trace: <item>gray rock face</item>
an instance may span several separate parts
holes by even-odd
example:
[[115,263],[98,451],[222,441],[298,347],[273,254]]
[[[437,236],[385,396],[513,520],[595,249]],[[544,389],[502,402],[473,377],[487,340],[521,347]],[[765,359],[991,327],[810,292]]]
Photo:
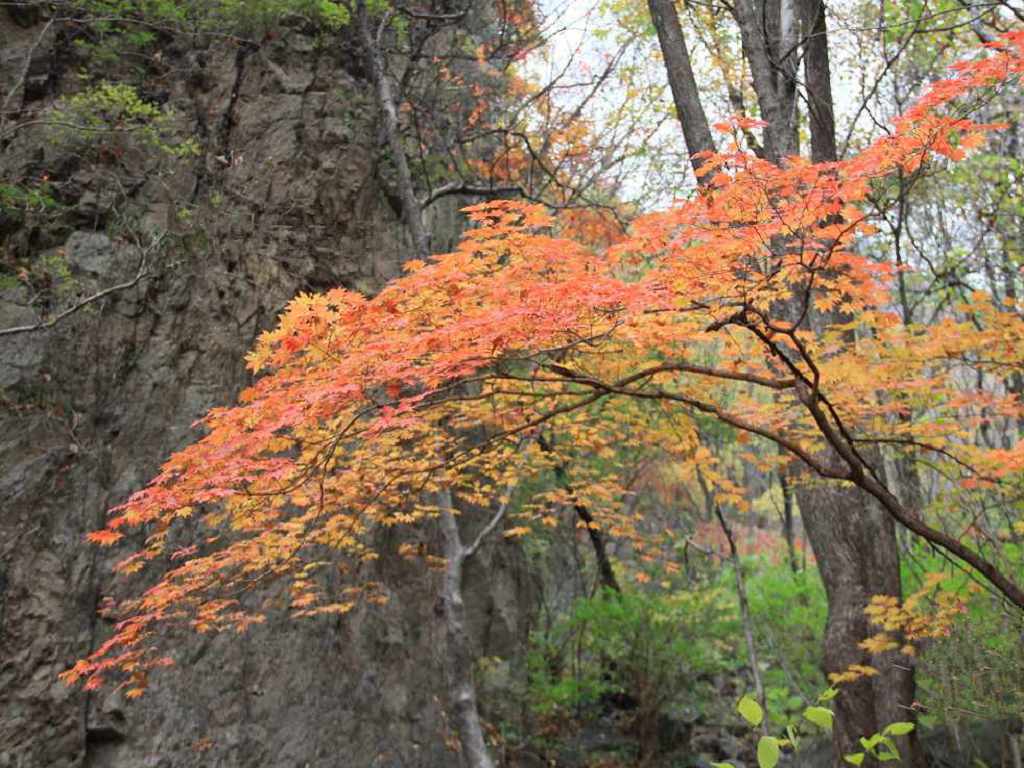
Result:
[[[31,382],[44,357],[43,350],[37,345],[18,343],[17,339],[0,337],[0,391],[16,387],[20,384]],[[26,292],[17,288],[0,291],[0,329],[30,326],[40,323],[40,317],[29,304],[29,299]]]
[[114,274],[117,257],[117,253],[109,237],[102,232],[76,231],[69,238],[64,247],[64,255],[73,273],[83,273],[92,277],[102,278]]
[[[344,51],[325,50],[301,30],[285,30],[275,41],[244,57],[223,41],[206,51],[178,52],[163,85],[178,116],[181,137],[203,136],[202,153],[149,176],[142,158],[124,160],[137,186],[126,200],[140,229],[165,233],[166,247],[150,255],[150,274],[133,287],[92,304],[48,331],[0,339],[0,752],[0,768],[114,768],[412,766],[457,766],[444,716],[443,625],[434,611],[438,577],[420,566],[384,556],[377,567],[392,596],[387,605],[343,617],[295,623],[275,616],[243,636],[170,635],[164,640],[177,666],[153,678],[148,695],[129,703],[116,690],[92,694],[66,688],[56,675],[103,640],[110,628],[95,613],[100,596],[125,589],[112,580],[109,567],[119,554],[86,546],[83,534],[100,526],[106,510],[143,485],[170,453],[195,437],[189,425],[212,406],[226,405],[248,381],[241,356],[296,292],[339,284],[372,291],[398,272],[406,249],[400,223],[379,189],[377,132],[368,87],[344,70]],[[56,245],[66,263],[43,302],[17,285],[0,293],[0,327],[37,322],[106,287],[133,277],[141,247],[89,202],[105,198],[99,177],[91,177],[82,196],[90,209],[73,229],[16,233],[39,255]],[[503,541],[484,551],[468,572],[467,601],[482,655],[508,658],[524,638],[529,591],[518,546]],[[53,169],[71,160],[40,131],[26,130],[0,154],[0,178],[21,178],[40,155]],[[40,21],[19,14],[21,28],[0,13],[0,48],[23,50]],[[434,240],[441,248],[457,236],[460,219],[453,204],[434,213]],[[17,68],[0,67],[0,93],[7,93]],[[274,599],[274,586],[257,597]]]

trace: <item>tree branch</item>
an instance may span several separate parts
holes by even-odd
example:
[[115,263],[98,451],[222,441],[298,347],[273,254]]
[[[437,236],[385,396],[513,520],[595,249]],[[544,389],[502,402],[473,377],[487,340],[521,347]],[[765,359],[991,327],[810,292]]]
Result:
[[452,181],[437,188],[427,195],[419,200],[419,204],[422,208],[426,208],[443,197],[454,195],[493,196],[514,195],[524,196],[524,190],[519,186],[501,186],[497,187],[484,185],[476,185],[458,181]]
[[[18,326],[0,330],[0,337],[11,336],[21,334],[46,330],[53,327],[63,320],[84,308],[112,294],[132,288],[148,275],[147,258],[149,250],[155,249],[155,245],[144,251],[136,274],[132,279],[123,283],[109,287],[81,301],[47,321],[33,325]],[[162,242],[162,237],[157,243]]]
[[462,553],[463,559],[468,559],[474,556],[488,536],[500,525],[504,518],[511,500],[511,496],[515,489],[517,483],[509,483],[505,491],[505,497],[498,509],[490,520],[478,534],[471,544],[463,548]]
[[49,19],[26,53],[24,62],[21,71],[0,105],[0,140],[6,135],[4,129],[6,124],[9,105],[16,94],[26,81],[31,64],[32,57],[53,24],[54,19]]

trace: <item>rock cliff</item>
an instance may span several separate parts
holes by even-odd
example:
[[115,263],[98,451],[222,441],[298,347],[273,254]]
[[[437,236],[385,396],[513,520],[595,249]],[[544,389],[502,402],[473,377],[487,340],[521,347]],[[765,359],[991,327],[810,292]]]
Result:
[[[179,768],[190,766],[457,766],[444,713],[443,628],[434,608],[438,577],[419,565],[385,557],[377,565],[392,600],[346,617],[294,623],[276,616],[243,636],[175,636],[167,639],[177,666],[154,679],[147,697],[127,703],[116,690],[89,694],[65,688],[56,675],[102,640],[108,629],[96,610],[101,596],[119,588],[109,575],[114,554],[85,545],[83,535],[101,524],[106,510],[142,486],[171,452],[195,437],[190,424],[212,406],[228,404],[249,379],[241,358],[295,293],[338,284],[371,292],[398,271],[407,249],[400,222],[379,180],[386,175],[372,95],[356,56],[344,43],[329,45],[299,19],[257,46],[220,40],[197,47],[171,40],[147,66],[152,98],[174,109],[173,136],[198,138],[198,155],[158,166],[142,151],[90,159],[54,139],[45,126],[25,126],[0,142],[0,182],[15,183],[45,174],[58,191],[59,213],[33,222],[0,210],[0,253],[6,264],[30,264],[29,274],[0,282],[0,329],[39,322],[110,286],[130,284],[77,311],[48,330],[0,337],[0,716],[0,767]],[[15,88],[14,102],[29,111],[54,101],[73,86],[74,53],[68,31],[17,8],[0,13],[0,98]],[[521,551],[503,541],[486,550],[467,580],[472,624],[482,655],[509,658],[525,636],[530,595]],[[431,227],[436,250],[457,238],[461,220],[455,203],[434,206]],[[274,603],[272,584],[258,598]]]

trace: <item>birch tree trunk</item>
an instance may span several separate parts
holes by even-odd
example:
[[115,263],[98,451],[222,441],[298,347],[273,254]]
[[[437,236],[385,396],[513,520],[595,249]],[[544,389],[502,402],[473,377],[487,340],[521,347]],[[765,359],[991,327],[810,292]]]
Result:
[[472,546],[468,547],[463,544],[454,512],[451,493],[446,490],[439,494],[440,518],[446,562],[442,590],[446,635],[446,658],[449,700],[466,768],[494,768],[495,764],[487,747],[480,717],[473,672],[474,658],[466,624],[466,614],[463,596],[463,579],[465,563],[476,551],[484,536],[496,528],[504,514],[505,504],[501,507]]
[[430,253],[430,238],[424,223],[422,207],[416,195],[408,162],[402,142],[398,111],[398,104],[393,91],[382,46],[382,36],[392,15],[386,14],[374,30],[371,24],[365,0],[358,0],[356,7],[356,20],[360,41],[368,64],[377,104],[380,111],[390,156],[398,177],[398,194],[401,204],[403,221],[412,239],[417,258],[426,259]]
[[487,748],[480,719],[473,673],[473,660],[467,631],[462,587],[465,553],[450,506],[441,513],[446,561],[443,586],[446,635],[446,654],[449,699],[464,760],[467,768],[494,768],[494,763]]

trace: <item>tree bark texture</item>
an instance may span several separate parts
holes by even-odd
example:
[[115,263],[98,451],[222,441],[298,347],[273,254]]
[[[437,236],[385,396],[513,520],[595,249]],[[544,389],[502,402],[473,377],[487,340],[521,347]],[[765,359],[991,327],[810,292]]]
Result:
[[695,176],[700,179],[699,169],[703,161],[693,156],[701,152],[714,152],[715,148],[706,115],[700,101],[700,96],[692,68],[689,52],[678,16],[674,0],[647,0],[652,20],[657,33],[678,118],[682,128]]
[[467,768],[494,768],[495,764],[487,747],[480,718],[473,673],[474,659],[466,624],[466,614],[463,596],[463,577],[465,561],[476,551],[463,545],[457,522],[454,515],[451,494],[446,491],[441,494],[441,524],[446,562],[442,592],[445,620],[449,702],[460,744],[464,763]]

